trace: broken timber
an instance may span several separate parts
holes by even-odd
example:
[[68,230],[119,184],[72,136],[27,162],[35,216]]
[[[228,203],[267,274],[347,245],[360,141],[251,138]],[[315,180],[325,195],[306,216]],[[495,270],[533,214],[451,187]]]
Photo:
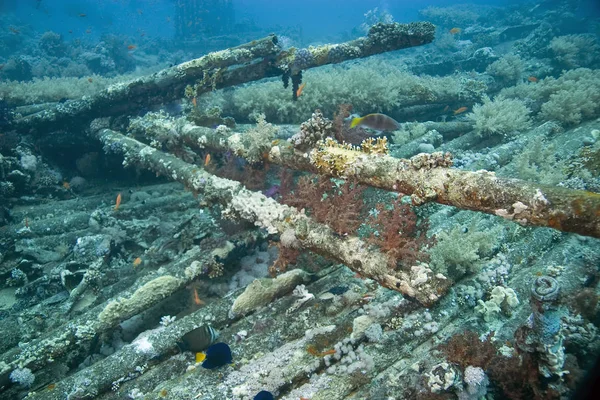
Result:
[[[208,54],[199,58],[165,69],[151,75],[112,85],[93,96],[54,105],[42,111],[15,119],[12,124],[13,128],[24,132],[41,133],[65,128],[74,124],[82,126],[96,118],[130,113],[151,105],[164,104],[187,96],[194,97],[206,92],[271,77],[297,74],[302,70],[401,49],[430,43],[434,40],[435,26],[427,22],[416,22],[407,24],[377,24],[371,27],[367,36],[339,44],[312,47],[303,51],[293,48],[289,50],[282,50],[278,43],[278,37],[273,35],[236,47]],[[297,60],[297,54],[302,54],[302,63]]]
[[[422,153],[408,160],[380,154],[367,154],[356,149],[349,149],[326,140],[316,148],[305,152],[298,152],[289,142],[280,141],[269,150],[267,161],[293,169],[307,171],[327,176],[335,176],[353,179],[360,183],[382,189],[411,195],[414,204],[418,205],[427,202],[435,202],[460,208],[497,215],[525,225],[541,226],[592,237],[600,238],[600,194],[554,186],[542,185],[517,179],[502,178],[489,171],[471,171],[449,168],[452,159],[441,153],[428,154]],[[198,148],[198,144],[222,150],[233,150],[227,144],[230,140],[208,128],[198,127],[190,124],[182,129],[182,139],[187,145]],[[236,144],[240,142],[236,137],[237,133],[230,136]]]
[[204,200],[210,204],[221,204],[224,208],[223,215],[234,219],[249,221],[271,233],[294,232],[297,247],[312,251],[325,257],[343,263],[362,276],[373,279],[383,286],[400,292],[406,296],[417,299],[421,303],[428,306],[436,302],[450,284],[450,280],[423,266],[414,268],[409,272],[391,270],[388,256],[376,250],[371,249],[363,240],[353,236],[340,237],[328,226],[317,222],[295,208],[280,204],[276,201],[258,192],[253,192],[247,189],[239,182],[217,177],[194,165],[187,163],[172,155],[158,150],[110,129],[105,129],[94,123],[92,129],[106,150],[124,154],[126,164],[148,169],[184,184],[192,190],[204,196]]

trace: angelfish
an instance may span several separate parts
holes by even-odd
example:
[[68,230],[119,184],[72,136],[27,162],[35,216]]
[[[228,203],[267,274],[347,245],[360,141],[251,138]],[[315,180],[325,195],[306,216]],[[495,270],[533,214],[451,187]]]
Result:
[[378,113],[371,113],[373,114],[368,114],[362,117],[353,118],[350,125],[350,128],[353,128],[357,126],[364,126],[375,130],[382,131],[386,131],[391,132],[400,129],[400,125],[397,121],[390,117],[384,114]]

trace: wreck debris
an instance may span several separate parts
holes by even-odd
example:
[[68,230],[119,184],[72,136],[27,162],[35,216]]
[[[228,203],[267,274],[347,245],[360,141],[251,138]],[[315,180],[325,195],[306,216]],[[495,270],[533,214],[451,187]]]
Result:
[[204,195],[204,199],[207,203],[220,204],[224,207],[223,215],[232,219],[249,221],[271,233],[280,233],[293,228],[301,247],[316,253],[343,263],[362,276],[376,280],[383,286],[400,292],[426,305],[435,303],[451,282],[440,274],[434,275],[430,269],[416,286],[411,283],[413,275],[402,271],[392,271],[387,268],[389,261],[387,256],[378,251],[371,250],[363,240],[352,236],[341,237],[326,225],[320,224],[294,208],[280,204],[273,199],[246,189],[238,182],[218,177],[183,161],[172,155],[162,152],[112,130],[102,128],[99,121],[91,125],[97,128],[94,133],[104,145],[106,150],[124,154],[126,164],[148,169],[182,183],[194,191]]
[[[545,227],[600,238],[600,195],[590,192],[540,184],[514,179],[497,177],[492,171],[469,171],[449,168],[452,164],[451,156],[447,153],[419,154],[408,160],[386,156],[384,151],[367,152],[358,148],[336,144],[331,138],[319,143],[317,148],[303,152],[297,151],[291,143],[280,141],[269,150],[267,161],[290,168],[330,176],[338,176],[353,179],[360,183],[386,190],[409,194],[416,205],[431,201],[464,209],[502,216],[523,224]],[[225,151],[230,150],[228,146],[232,139],[225,140],[223,136],[208,128],[197,127],[189,124],[182,129],[182,141],[192,147],[197,149],[199,140],[207,147]],[[244,156],[246,150],[238,148],[237,154]],[[241,135],[234,133],[228,138],[234,138]]]
[[[393,23],[389,24],[380,23],[372,27],[367,36],[336,45],[327,45],[298,50],[294,49],[283,51],[278,44],[278,37],[273,35],[225,50],[210,53],[201,57],[160,71],[149,76],[141,77],[131,81],[112,85],[93,96],[63,103],[56,104],[42,111],[15,119],[11,125],[15,129],[39,133],[55,130],[76,123],[84,124],[95,118],[123,114],[151,105],[168,103],[183,97],[193,98],[203,93],[269,77],[282,76],[290,73],[298,75],[302,70],[358,58],[362,58],[386,52],[430,43],[434,39],[435,26],[427,22],[417,22],[408,24]],[[311,53],[310,62],[297,63],[298,55]]]

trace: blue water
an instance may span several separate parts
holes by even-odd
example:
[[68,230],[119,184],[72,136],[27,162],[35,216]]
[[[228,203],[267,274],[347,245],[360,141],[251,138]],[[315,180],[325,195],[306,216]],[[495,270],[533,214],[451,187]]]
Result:
[[[83,0],[79,1],[59,0],[4,0],[5,8],[13,10],[17,18],[21,19],[40,32],[51,30],[71,38],[95,38],[107,33],[131,35],[135,36],[143,33],[145,37],[172,38],[175,32],[174,23],[178,0],[105,0],[101,1]],[[442,7],[456,5],[455,1],[447,0],[382,1],[376,0],[336,0],[326,1],[320,0],[288,1],[264,0],[234,0],[233,4],[236,23],[251,23],[268,30],[276,32],[290,28],[301,29],[308,39],[318,41],[350,31],[364,21],[364,14],[375,8],[389,12],[397,22],[409,22],[419,19],[418,10],[430,6],[438,6]],[[504,6],[521,2],[517,0],[501,0],[497,1],[473,0],[468,3],[492,6]],[[589,0],[590,10],[595,4],[594,0]]]

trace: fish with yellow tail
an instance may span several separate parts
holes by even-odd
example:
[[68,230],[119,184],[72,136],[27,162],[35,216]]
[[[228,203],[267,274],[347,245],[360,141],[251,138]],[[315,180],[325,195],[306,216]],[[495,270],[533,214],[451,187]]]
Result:
[[354,128],[358,126],[363,126],[374,130],[391,132],[400,129],[400,125],[397,121],[390,117],[384,114],[378,113],[371,113],[373,114],[368,114],[362,117],[357,117],[352,119],[350,124],[350,128]]

